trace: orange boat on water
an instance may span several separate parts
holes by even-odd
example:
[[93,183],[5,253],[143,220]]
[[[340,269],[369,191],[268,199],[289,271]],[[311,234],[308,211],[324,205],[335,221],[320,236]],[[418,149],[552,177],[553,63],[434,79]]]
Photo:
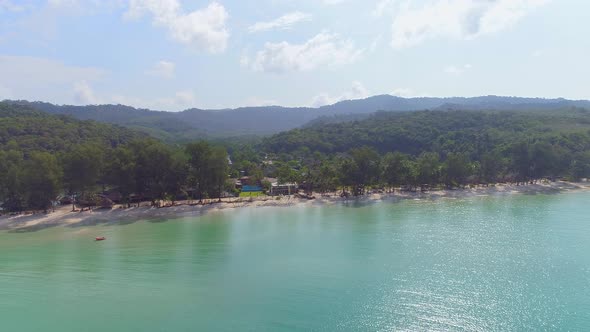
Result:
[[98,241],[102,241],[106,240],[106,237],[96,237],[95,240]]

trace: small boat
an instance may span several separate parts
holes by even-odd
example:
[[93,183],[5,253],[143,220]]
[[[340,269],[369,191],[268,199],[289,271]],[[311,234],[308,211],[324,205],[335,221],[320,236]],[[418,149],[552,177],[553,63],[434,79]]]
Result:
[[106,237],[96,237],[95,240],[98,241],[102,241],[106,240]]

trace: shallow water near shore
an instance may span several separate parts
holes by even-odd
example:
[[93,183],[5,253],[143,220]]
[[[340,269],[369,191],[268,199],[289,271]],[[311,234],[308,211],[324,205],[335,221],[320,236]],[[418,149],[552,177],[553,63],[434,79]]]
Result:
[[[3,331],[283,331],[307,330],[340,331],[438,330],[463,331],[548,330],[588,330],[590,324],[590,191],[554,195],[516,195],[360,204],[311,205],[276,208],[247,208],[219,211],[196,218],[115,224],[89,227],[55,227],[36,232],[18,233],[0,232],[0,317]],[[93,242],[94,236],[107,236],[106,242]]]

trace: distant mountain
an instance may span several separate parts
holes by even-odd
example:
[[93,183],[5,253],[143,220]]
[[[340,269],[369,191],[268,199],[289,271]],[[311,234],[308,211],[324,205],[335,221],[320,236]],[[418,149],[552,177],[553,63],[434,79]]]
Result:
[[164,140],[173,141],[187,139],[192,139],[205,136],[205,132],[192,125],[186,123],[177,117],[176,113],[138,109],[122,105],[100,105],[78,106],[65,105],[61,106],[43,102],[13,101],[4,101],[3,104],[16,104],[29,107],[46,113],[60,115],[68,115],[80,120],[93,120],[101,122],[119,125],[138,130],[153,136]]
[[569,107],[590,108],[590,101],[580,100],[529,98],[489,96],[466,98],[459,97],[445,98],[404,98],[387,95],[381,95],[358,100],[348,100],[317,108],[304,107],[292,108],[276,106],[256,107],[247,107],[234,109],[216,110],[190,109],[178,113],[146,110],[122,105],[99,105],[83,106],[57,105],[41,102],[15,101],[6,101],[2,103],[23,104],[44,112],[55,114],[66,114],[82,120],[93,120],[125,126],[142,131],[161,139],[169,141],[184,141],[207,137],[233,137],[245,135],[268,135],[300,127],[311,121],[324,117],[336,116],[336,119],[359,119],[359,114],[369,114],[378,111],[395,111],[442,110],[454,109],[459,110],[541,110],[560,109]]

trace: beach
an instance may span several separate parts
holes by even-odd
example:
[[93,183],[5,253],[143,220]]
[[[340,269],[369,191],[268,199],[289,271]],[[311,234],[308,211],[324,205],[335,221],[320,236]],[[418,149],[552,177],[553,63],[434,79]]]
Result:
[[337,192],[325,194],[314,193],[315,200],[288,196],[253,198],[227,198],[218,203],[215,199],[206,204],[190,204],[186,201],[177,202],[172,206],[156,208],[145,203],[138,207],[125,208],[117,205],[111,209],[98,209],[82,211],[72,211],[71,205],[60,206],[47,213],[8,215],[0,216],[0,230],[4,230],[16,232],[24,232],[40,230],[45,228],[62,226],[79,227],[113,223],[131,222],[145,220],[197,217],[207,213],[229,209],[237,209],[245,207],[285,207],[303,205],[324,205],[351,202],[362,202],[367,203],[383,201],[413,200],[456,199],[481,196],[521,194],[535,195],[540,194],[557,194],[590,189],[590,182],[569,182],[561,181],[551,182],[545,181],[534,184],[521,185],[505,184],[471,187],[460,189],[431,190],[426,192],[398,191],[391,193],[373,193],[358,197],[342,198]]

